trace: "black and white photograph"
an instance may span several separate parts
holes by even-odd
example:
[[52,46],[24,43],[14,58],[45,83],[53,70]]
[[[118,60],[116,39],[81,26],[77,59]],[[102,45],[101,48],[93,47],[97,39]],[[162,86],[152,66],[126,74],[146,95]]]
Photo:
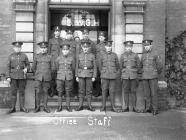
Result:
[[0,45],[0,140],[186,140],[186,0],[0,0]]

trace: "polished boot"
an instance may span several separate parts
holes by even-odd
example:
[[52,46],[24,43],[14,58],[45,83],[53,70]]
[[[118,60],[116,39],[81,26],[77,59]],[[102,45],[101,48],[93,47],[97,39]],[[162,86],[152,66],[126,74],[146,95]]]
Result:
[[88,102],[88,108],[86,108],[90,111],[94,111],[96,110],[92,107],[91,102],[91,97],[89,97],[87,98]]
[[57,112],[61,112],[62,110],[62,97],[58,97],[58,102],[59,108],[58,106]]
[[8,113],[12,113],[16,112],[16,107],[15,109],[16,103],[16,99],[17,101],[16,97],[12,97],[12,107],[9,111]]
[[80,111],[83,110],[83,102],[84,100],[81,96],[79,99],[79,106],[76,110],[76,111]]
[[152,113],[154,116],[158,114],[158,110],[153,110]]
[[43,110],[44,112],[49,113],[50,113],[50,109],[49,108],[45,106]]
[[67,105],[66,109],[68,112],[72,112],[72,109],[70,107],[70,97],[66,97],[66,107]]
[[36,107],[36,108],[34,112],[35,113],[40,112],[40,106]]
[[24,97],[20,97],[20,111],[23,112],[28,113],[30,111],[24,107]]
[[128,107],[124,109],[122,109],[122,112],[129,112],[129,107]]

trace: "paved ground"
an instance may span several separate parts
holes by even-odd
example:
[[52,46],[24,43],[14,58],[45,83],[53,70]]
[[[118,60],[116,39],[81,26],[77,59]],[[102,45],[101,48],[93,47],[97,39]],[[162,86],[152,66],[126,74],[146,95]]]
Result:
[[152,116],[151,114],[122,113],[113,113],[109,112],[105,113],[101,113],[97,111],[93,113],[86,111],[67,113],[69,112],[64,111],[60,113],[53,112],[49,114],[43,112],[36,114],[32,112],[28,114],[18,112],[14,114],[10,115],[6,114],[7,110],[0,110],[0,140],[186,140],[186,111],[184,110],[181,111],[171,110],[163,112],[156,116]]

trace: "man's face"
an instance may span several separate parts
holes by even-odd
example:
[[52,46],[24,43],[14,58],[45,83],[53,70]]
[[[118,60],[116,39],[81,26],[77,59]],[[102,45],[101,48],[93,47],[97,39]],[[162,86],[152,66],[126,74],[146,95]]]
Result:
[[132,46],[126,46],[125,49],[127,52],[131,52],[132,50]]
[[72,39],[72,34],[67,34],[67,39]]
[[69,48],[65,47],[62,49],[62,53],[65,57],[66,56],[69,54]]
[[40,51],[42,54],[47,53],[47,48],[46,47],[44,48],[40,48]]
[[89,34],[87,33],[83,33],[83,39],[88,39]]
[[22,52],[21,51],[22,47],[20,46],[16,46],[13,48],[16,53]]
[[111,45],[107,45],[105,46],[106,52],[110,53],[112,50],[112,46]]
[[62,33],[58,30],[57,29],[54,33],[55,37],[60,37],[60,33]]
[[146,51],[151,51],[152,47],[152,45],[145,45],[144,47]]
[[99,38],[97,38],[101,41],[99,42],[103,42],[105,39],[105,37],[104,36],[99,36]]

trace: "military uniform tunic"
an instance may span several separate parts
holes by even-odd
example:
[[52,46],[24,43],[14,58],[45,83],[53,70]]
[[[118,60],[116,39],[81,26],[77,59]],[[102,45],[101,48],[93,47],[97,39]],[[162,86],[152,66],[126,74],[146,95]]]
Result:
[[113,108],[114,106],[114,95],[116,88],[116,80],[118,76],[119,72],[119,63],[118,58],[116,53],[113,52],[109,53],[106,52],[102,53],[102,56],[100,56],[100,64],[99,69],[100,67],[101,76],[100,74],[101,80],[102,93],[104,104],[105,104],[106,99],[106,95],[108,91],[109,91],[109,92],[111,99],[111,104]]
[[[132,52],[125,52],[121,55],[120,62],[121,73],[122,85],[122,89],[123,87],[122,94],[124,99],[125,105],[128,109],[129,107],[129,101],[131,95],[131,102],[132,108],[136,109],[136,103],[137,99],[136,97],[137,85],[137,81],[138,75],[140,71],[140,60],[137,54]],[[124,108],[123,106],[122,108]],[[124,103],[123,104],[124,106]]]
[[144,52],[144,55],[143,53],[141,62],[142,72],[142,76],[144,89],[146,105],[146,109],[151,109],[151,106],[153,110],[157,110],[158,106],[157,96],[158,88],[158,74],[161,72],[162,68],[162,64],[160,62],[159,56],[155,53],[151,51],[149,52]]
[[80,97],[84,97],[86,94],[90,99],[92,92],[92,87],[93,89],[92,82],[92,78],[96,78],[97,72],[95,57],[92,53],[87,53],[81,52],[78,59],[76,66],[76,77],[79,77],[79,95]]
[[[12,53],[9,57],[7,67],[8,67],[7,72],[7,77],[11,78],[10,86],[11,88],[11,94],[13,99],[14,97],[16,101],[17,96],[17,92],[19,89],[19,95],[21,100],[24,100],[25,89],[26,83],[26,75],[23,71],[24,68],[27,68],[28,71],[30,67],[27,55],[23,53]],[[20,102],[22,107],[24,103],[21,101]]]
[[[68,95],[69,97],[72,92],[73,88],[73,83],[75,68],[75,61],[74,57],[69,55],[67,56],[65,56],[61,54],[56,60],[55,63],[55,69],[57,69],[57,90],[59,94],[60,98],[64,92],[66,91],[66,92],[67,97]],[[65,91],[63,90],[65,89]]]

